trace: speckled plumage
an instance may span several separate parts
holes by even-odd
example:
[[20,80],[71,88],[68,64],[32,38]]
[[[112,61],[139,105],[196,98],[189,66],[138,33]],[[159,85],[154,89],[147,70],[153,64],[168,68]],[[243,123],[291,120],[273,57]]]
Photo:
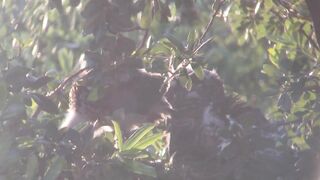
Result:
[[94,121],[97,119],[98,115],[92,108],[88,102],[87,101],[87,97],[89,93],[89,91],[86,87],[78,85],[77,83],[73,83],[73,84],[69,92],[69,108],[65,118],[60,127],[60,129],[63,128],[68,127],[72,127],[82,122],[90,121]]

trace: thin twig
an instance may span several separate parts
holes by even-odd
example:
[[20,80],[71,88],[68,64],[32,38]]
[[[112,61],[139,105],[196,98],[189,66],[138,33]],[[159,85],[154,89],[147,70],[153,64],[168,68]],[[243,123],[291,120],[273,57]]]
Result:
[[[186,68],[190,63],[191,65],[191,61],[188,61],[188,62],[184,64],[175,70],[174,72],[170,71],[171,76],[166,79],[162,85],[160,89],[160,91],[162,91],[166,84],[170,82],[179,72],[181,69]],[[210,38],[208,39],[204,42],[199,45],[198,47],[193,50],[192,55],[194,55],[203,47],[207,44],[211,42],[213,38]]]
[[304,29],[300,28],[302,29],[300,30],[302,33],[307,39],[315,48],[319,50],[319,47],[316,41],[311,37],[312,35],[313,34],[309,35],[307,34]]
[[212,26],[214,20],[222,6],[226,0],[222,0],[218,5],[217,9],[214,11],[209,22],[206,27],[204,32],[200,38],[198,42],[198,44],[201,44],[204,38],[208,32],[210,27]]
[[166,84],[167,84],[178,74],[181,69],[186,68],[190,63],[191,65],[191,61],[189,61],[187,62],[181,66],[173,72],[172,71],[171,76],[166,79],[163,83],[160,89],[160,92],[163,91],[164,88]]
[[[179,72],[181,69],[186,68],[190,63],[191,65],[191,61],[190,61],[186,62],[186,63],[182,65],[173,72],[170,69],[170,72],[171,76],[166,79],[162,85],[160,89],[160,91],[162,91],[166,84],[170,82]],[[192,55],[194,55],[203,47],[207,44],[212,41],[213,38],[210,38],[204,42],[198,46],[198,47],[193,50]],[[183,63],[185,59],[186,60],[185,58],[183,61]]]
[[[214,20],[222,6],[225,2],[227,0],[221,0],[217,8],[213,13],[210,20],[206,26],[205,29],[204,33],[202,34],[197,43],[197,46],[193,49],[192,54],[193,55],[194,55],[203,47],[207,44],[212,41],[212,38],[210,38],[204,42],[202,42],[204,39],[209,30],[209,29],[212,25]],[[171,72],[171,76],[168,77],[163,83],[160,89],[161,92],[164,88],[166,84],[167,84],[178,74],[181,69],[185,68],[193,62],[189,61],[179,67],[173,72]],[[183,62],[188,59],[184,59],[182,62],[183,64]]]
[[135,55],[137,55],[138,52],[142,49],[146,42],[148,38],[149,32],[148,28],[147,31],[146,29],[142,40],[138,47],[135,51]]
[[282,7],[286,9],[291,16],[292,17],[296,17],[294,18],[300,19],[306,21],[310,21],[312,20],[308,17],[302,16],[300,12],[296,9],[295,9],[293,4],[285,0],[278,0],[278,2]]
[[206,45],[212,41],[213,39],[213,37],[210,38],[206,40],[206,41],[202,43],[194,50],[192,54],[194,55],[201,49]]
[[62,83],[55,89],[47,94],[47,97],[51,97],[52,96],[63,89],[67,84],[68,83],[80,74],[86,70],[90,69],[88,68],[90,67],[86,67],[82,69],[81,69],[75,73],[64,79]]

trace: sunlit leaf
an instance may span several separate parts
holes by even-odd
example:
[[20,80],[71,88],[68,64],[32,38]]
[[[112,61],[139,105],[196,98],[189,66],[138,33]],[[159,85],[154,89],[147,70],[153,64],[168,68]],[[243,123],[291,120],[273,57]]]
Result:
[[155,54],[167,54],[171,53],[171,52],[170,48],[162,43],[162,41],[157,42],[152,48],[151,47],[150,53]]
[[48,25],[48,13],[45,13],[43,19],[42,26],[42,30],[45,31]]
[[275,75],[279,74],[279,73],[276,67],[272,65],[268,64],[264,64],[262,69],[262,73],[263,73],[271,77]]
[[192,67],[195,74],[198,79],[203,80],[204,78],[204,71],[201,65],[197,64],[192,64]]
[[254,10],[254,14],[257,14],[260,8],[262,1],[258,1],[256,5]]
[[115,133],[115,137],[117,141],[117,146],[120,151],[124,150],[123,149],[123,138],[121,130],[119,125],[118,122],[114,121],[112,121],[114,128]]
[[156,142],[160,140],[164,137],[164,134],[162,133],[158,133],[154,134],[145,138],[144,138],[136,144],[133,148],[139,149],[143,149],[147,148],[147,147],[152,145]]
[[269,59],[273,65],[277,67],[278,69],[279,67],[279,58],[280,58],[276,49],[274,48],[269,48],[268,51]]
[[143,151],[139,149],[133,149],[132,147],[132,149],[124,151],[122,151],[119,153],[120,157],[127,159],[134,159],[134,160],[147,158],[150,156],[145,152],[147,151]]
[[196,41],[197,34],[197,30],[193,30],[188,33],[187,41],[189,45],[193,45]]
[[128,150],[135,147],[137,143],[149,133],[155,126],[156,125],[150,124],[148,125],[146,125],[139,129],[131,136],[127,139],[123,146],[123,150]]

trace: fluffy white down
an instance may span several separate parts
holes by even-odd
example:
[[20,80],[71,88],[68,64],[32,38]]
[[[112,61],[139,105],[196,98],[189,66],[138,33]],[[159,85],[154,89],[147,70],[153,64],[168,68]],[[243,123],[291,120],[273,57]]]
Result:
[[77,125],[82,122],[85,122],[85,118],[77,112],[74,110],[69,110],[68,113],[67,113],[65,118],[61,124],[59,128],[59,129],[66,128],[73,128]]
[[224,123],[217,114],[214,113],[213,108],[213,106],[211,102],[204,110],[203,113],[203,117],[201,118],[203,118],[202,122],[204,126],[213,126],[211,125],[218,127],[224,127]]

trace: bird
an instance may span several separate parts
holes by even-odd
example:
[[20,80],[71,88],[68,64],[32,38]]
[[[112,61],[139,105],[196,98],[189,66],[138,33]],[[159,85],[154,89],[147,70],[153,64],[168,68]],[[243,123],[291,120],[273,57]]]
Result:
[[86,87],[78,85],[77,83],[73,83],[73,84],[69,92],[69,107],[65,118],[61,124],[59,129],[61,129],[73,127],[84,122],[91,122],[95,121],[98,117],[97,116],[98,114],[87,100],[88,94],[89,96],[89,91]]
[[[151,73],[142,68],[134,68],[125,66],[121,66],[114,69],[102,72],[92,71],[94,73],[85,76],[76,82],[73,83],[69,93],[69,107],[65,118],[61,124],[59,129],[68,128],[74,128],[79,124],[84,123],[95,124],[104,121],[106,116],[111,116],[120,109],[123,112],[124,116],[118,120],[121,126],[125,127],[125,129],[129,129],[135,125],[150,122],[156,122],[156,121],[164,118],[168,118],[172,108],[164,95],[167,92],[161,91],[165,77],[158,73]],[[88,99],[93,88],[97,87],[102,91],[100,91],[97,99],[92,101],[93,100]],[[96,75],[99,78],[91,78]]]

